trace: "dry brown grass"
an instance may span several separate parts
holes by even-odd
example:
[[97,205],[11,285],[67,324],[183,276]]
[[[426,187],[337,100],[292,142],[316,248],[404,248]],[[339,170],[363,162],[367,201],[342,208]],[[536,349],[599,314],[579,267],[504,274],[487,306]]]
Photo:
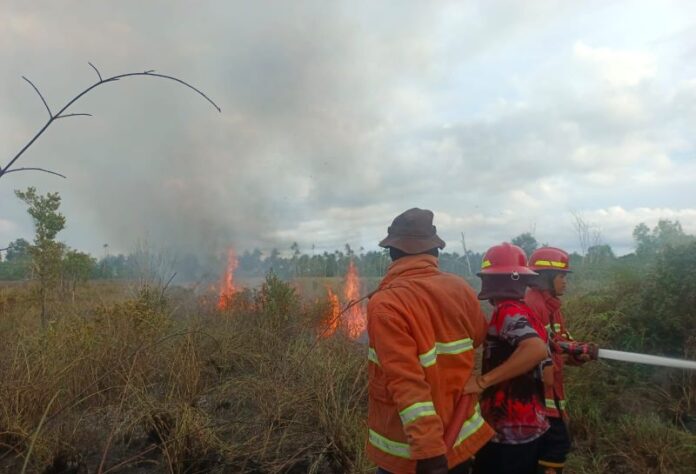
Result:
[[106,288],[84,289],[74,304],[53,305],[53,321],[46,331],[39,329],[38,316],[27,287],[0,288],[0,339],[5,355],[0,362],[0,471],[19,473],[26,462],[26,472],[165,472],[180,473],[213,472],[287,473],[322,472],[366,472],[370,468],[363,456],[366,385],[364,347],[340,337],[317,340],[315,328],[324,311],[323,304],[305,306],[290,287],[272,278],[261,290],[242,293],[231,311],[221,314],[200,303],[192,293],[182,291],[164,300],[159,289],[144,287],[133,298],[124,298],[129,292],[111,288],[106,293],[122,295],[119,303],[93,294]]

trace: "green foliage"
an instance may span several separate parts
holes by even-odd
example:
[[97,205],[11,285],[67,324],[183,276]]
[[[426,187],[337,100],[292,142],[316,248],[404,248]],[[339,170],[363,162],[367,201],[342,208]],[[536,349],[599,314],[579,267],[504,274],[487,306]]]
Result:
[[25,191],[15,190],[16,196],[28,205],[28,212],[33,218],[35,230],[35,245],[39,245],[43,241],[50,241],[54,240],[56,236],[65,226],[65,217],[58,212],[61,203],[61,199],[58,193],[49,193],[44,196],[39,195],[34,187],[30,187]]
[[78,284],[86,282],[93,273],[96,265],[96,259],[85,253],[70,249],[65,254],[62,264],[62,270],[64,282],[70,285],[73,295]]
[[643,257],[650,257],[655,255],[667,247],[682,245],[694,241],[694,237],[684,233],[680,222],[661,219],[655,227],[651,231],[646,224],[642,223],[636,226],[633,232],[633,236],[636,243],[636,254]]
[[29,278],[31,270],[31,264],[30,243],[24,239],[19,238],[10,243],[7,249],[4,262],[0,262],[0,280],[17,280]]
[[[566,383],[575,448],[566,467],[569,472],[584,473],[690,473],[696,461],[696,376],[678,370],[628,363],[600,361],[581,368],[569,368],[566,372]],[[565,311],[570,329],[576,339],[596,342],[600,347],[690,358],[696,357],[696,340],[693,336],[693,324],[696,319],[696,241],[677,246],[663,245],[648,257],[644,249],[640,255],[631,255],[597,265],[602,271],[583,270],[573,275],[574,293],[566,298]]]
[[685,354],[686,342],[693,331],[696,318],[696,241],[685,245],[664,248],[656,258],[653,268],[645,275],[637,304],[627,306],[627,322],[632,332],[644,335],[645,339],[644,346],[650,350],[680,356]]
[[41,318],[44,328],[47,322],[47,311],[46,302],[50,292],[57,284],[60,273],[64,245],[55,240],[56,235],[65,227],[65,217],[58,212],[61,203],[61,199],[58,193],[49,193],[44,196],[37,194],[36,189],[31,187],[24,191],[15,190],[16,196],[26,203],[28,207],[27,211],[32,217],[35,230],[34,244],[29,248],[32,259],[34,277],[38,283],[38,294],[41,304]]
[[597,245],[589,247],[585,258],[587,263],[593,265],[610,263],[612,261],[616,258],[612,249],[609,245],[604,244],[602,245]]
[[539,247],[538,243],[535,237],[529,232],[525,232],[517,236],[512,239],[511,243],[518,246],[524,250],[527,257],[530,257],[533,252]]

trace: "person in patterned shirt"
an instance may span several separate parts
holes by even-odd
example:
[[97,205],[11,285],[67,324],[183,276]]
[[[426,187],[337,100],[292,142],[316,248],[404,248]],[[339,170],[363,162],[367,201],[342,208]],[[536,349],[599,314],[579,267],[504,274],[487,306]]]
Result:
[[477,453],[474,465],[474,474],[534,474],[537,469],[539,439],[549,427],[545,412],[542,373],[543,366],[550,363],[546,331],[537,316],[523,301],[528,281],[537,274],[528,268],[524,250],[507,242],[493,247],[486,252],[479,275],[482,281],[482,288],[478,299],[490,301],[495,309],[489,324],[483,352],[482,375],[470,379],[465,388],[465,393],[481,393],[481,408],[484,418],[496,432],[492,440]]

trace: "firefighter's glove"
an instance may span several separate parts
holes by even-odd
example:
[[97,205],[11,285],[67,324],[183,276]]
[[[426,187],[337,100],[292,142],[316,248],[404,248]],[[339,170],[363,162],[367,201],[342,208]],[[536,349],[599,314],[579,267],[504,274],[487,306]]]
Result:
[[418,460],[416,466],[416,474],[448,474],[448,464],[447,459],[445,455],[441,455],[435,457],[424,459]]

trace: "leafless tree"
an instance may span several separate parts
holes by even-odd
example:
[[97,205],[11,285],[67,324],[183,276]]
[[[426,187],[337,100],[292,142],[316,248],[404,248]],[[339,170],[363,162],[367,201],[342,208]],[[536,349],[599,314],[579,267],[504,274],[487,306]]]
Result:
[[467,267],[467,275],[471,276],[473,273],[470,261],[468,250],[466,245],[465,236],[464,232],[461,232],[461,239],[464,255],[465,262]]
[[580,248],[581,254],[585,256],[589,248],[593,246],[600,245],[602,240],[601,235],[601,229],[595,224],[587,221],[583,214],[578,211],[570,211],[573,218],[573,226],[575,230]]
[[126,73],[105,78],[103,78],[99,70],[90,62],[89,64],[94,70],[98,77],[97,81],[67,102],[57,113],[53,113],[44,97],[35,84],[27,78],[23,76],[22,77],[34,90],[40,98],[48,113],[48,120],[38,131],[9,162],[6,166],[0,168],[0,178],[9,173],[24,171],[39,171],[44,172],[65,178],[65,176],[55,171],[37,167],[12,167],[22,155],[48,128],[55,120],[66,118],[84,116],[91,116],[91,114],[85,113],[66,113],[69,108],[83,96],[100,85],[118,81],[125,78],[134,77],[151,77],[171,80],[181,84],[191,89],[196,92],[204,98],[220,112],[221,108],[204,93],[200,90],[186,82],[176,77],[157,73],[153,70],[148,70],[141,72]]

